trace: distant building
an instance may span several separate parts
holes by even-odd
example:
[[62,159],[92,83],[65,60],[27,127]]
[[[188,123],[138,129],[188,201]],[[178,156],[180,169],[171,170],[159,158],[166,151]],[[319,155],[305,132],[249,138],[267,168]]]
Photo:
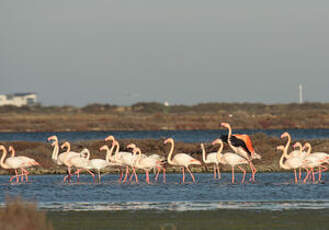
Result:
[[37,94],[35,93],[18,93],[14,94],[0,94],[0,106],[9,105],[11,105],[19,107],[27,105],[28,106],[35,105],[37,102]]

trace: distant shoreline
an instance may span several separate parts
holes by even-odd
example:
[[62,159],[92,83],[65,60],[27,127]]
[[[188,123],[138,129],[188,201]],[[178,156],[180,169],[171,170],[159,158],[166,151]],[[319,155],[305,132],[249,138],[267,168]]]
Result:
[[138,103],[131,106],[123,106],[100,104],[94,104],[79,108],[71,106],[56,106],[44,107],[40,106],[30,107],[22,107],[4,106],[0,107],[0,132],[54,132],[77,131],[133,131],[156,130],[215,130],[220,128],[219,123],[223,121],[228,122],[232,124],[233,129],[262,129],[266,130],[283,129],[329,129],[329,103],[277,104],[270,105],[258,103],[204,103],[190,106],[182,105],[176,105],[168,106],[158,103]]

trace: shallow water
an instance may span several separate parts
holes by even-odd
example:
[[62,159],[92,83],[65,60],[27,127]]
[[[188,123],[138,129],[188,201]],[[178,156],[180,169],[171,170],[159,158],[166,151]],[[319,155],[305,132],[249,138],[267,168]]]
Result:
[[[221,135],[227,133],[227,131],[223,129],[221,130],[171,130],[149,131],[97,131],[75,132],[9,132],[11,133],[4,132],[0,132],[0,140],[5,141],[15,141],[19,140],[26,141],[46,141],[47,137],[53,135],[57,135],[60,140],[79,141],[88,140],[103,139],[109,135],[114,135],[117,139],[128,138],[135,138],[139,139],[152,138],[158,139],[161,138],[173,137],[176,141],[189,142],[210,142]],[[280,137],[280,136],[284,131],[288,131],[291,135],[293,139],[313,139],[317,138],[321,139],[325,138],[329,138],[329,129],[289,129],[285,130],[281,129],[271,130],[236,130],[235,128],[234,133],[243,133],[247,134],[264,133],[270,136]]]
[[[138,175],[142,182],[138,184],[121,184],[117,183],[118,176],[110,174],[102,176],[102,184],[93,184],[90,175],[82,175],[79,183],[66,184],[62,182],[63,175],[30,176],[33,182],[22,184],[8,184],[9,176],[0,176],[0,201],[2,206],[6,195],[21,195],[24,199],[38,201],[40,207],[52,211],[105,211],[128,210],[191,211],[228,210],[267,210],[274,211],[279,210],[312,209],[329,209],[329,183],[325,180],[329,180],[329,174],[324,173],[324,182],[320,184],[293,184],[293,173],[257,173],[257,183],[237,184],[231,184],[231,173],[223,173],[221,180],[214,181],[211,174],[195,174],[197,183],[193,184],[188,176],[187,184],[179,184],[180,174],[167,174],[167,184],[160,182],[149,185],[145,184],[144,175]],[[240,182],[242,175],[238,173],[236,179]]]

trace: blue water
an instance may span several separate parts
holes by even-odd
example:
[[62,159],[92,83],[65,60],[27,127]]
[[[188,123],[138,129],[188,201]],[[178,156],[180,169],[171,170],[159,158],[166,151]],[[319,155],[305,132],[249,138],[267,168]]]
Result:
[[[41,208],[52,210],[61,210],[65,211],[76,210],[137,210],[146,209],[183,211],[188,210],[246,209],[273,210],[300,209],[324,209],[329,208],[329,174],[324,173],[324,183],[318,184],[293,184],[293,173],[258,173],[256,184],[231,184],[231,173],[222,173],[223,180],[214,181],[211,174],[195,174],[197,183],[192,185],[188,176],[188,184],[179,184],[180,174],[169,174],[166,185],[160,182],[149,185],[145,184],[144,176],[140,175],[141,183],[124,185],[117,183],[118,175],[104,175],[101,185],[92,183],[90,175],[82,175],[80,183],[62,184],[62,175],[29,176],[33,182],[25,184],[8,184],[9,176],[0,176],[0,205],[4,205],[5,195],[20,195],[25,199],[38,201]],[[241,174],[237,174],[236,179],[241,180]]]
[[[88,140],[103,139],[109,135],[114,135],[117,139],[130,138],[142,139],[149,138],[153,138],[157,139],[162,138],[173,137],[176,141],[189,142],[209,142],[228,132],[224,130],[169,130],[163,130],[159,131],[98,131],[76,132],[31,132],[33,133],[25,132],[16,132],[8,133],[4,132],[0,133],[0,141],[15,141],[19,140],[26,141],[46,141],[48,136],[57,135],[60,140],[79,141]],[[283,130],[280,129],[276,130],[234,130],[234,133],[243,133],[247,134],[264,133],[267,135],[272,136],[279,137],[284,131],[288,131],[291,135],[293,139],[310,139],[321,138],[319,139],[329,138],[329,129],[291,129]]]

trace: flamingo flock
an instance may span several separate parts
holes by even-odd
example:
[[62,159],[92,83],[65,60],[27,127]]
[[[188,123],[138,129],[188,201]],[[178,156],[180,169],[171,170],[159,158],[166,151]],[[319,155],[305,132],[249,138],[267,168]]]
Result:
[[[93,182],[96,182],[95,173],[97,173],[97,182],[101,183],[101,171],[107,167],[118,169],[120,175],[118,181],[120,183],[131,183],[135,176],[135,183],[139,183],[138,175],[135,170],[141,170],[145,172],[146,183],[151,185],[150,172],[152,170],[156,173],[155,181],[157,181],[162,170],[163,172],[163,183],[166,183],[166,168],[170,166],[180,168],[182,173],[182,177],[178,183],[186,183],[186,177],[185,170],[188,172],[193,182],[197,183],[191,169],[192,166],[196,167],[209,164],[213,166],[214,174],[214,180],[221,179],[220,165],[226,165],[231,167],[232,173],[232,184],[236,183],[234,171],[237,166],[243,174],[242,179],[240,183],[245,183],[246,174],[246,170],[243,165],[249,166],[251,172],[250,181],[255,183],[255,176],[257,171],[252,160],[261,159],[261,155],[257,153],[254,148],[250,137],[245,134],[232,134],[232,129],[229,123],[222,123],[220,125],[228,130],[228,134],[220,137],[212,142],[213,147],[219,145],[218,151],[207,154],[203,143],[200,144],[202,155],[202,161],[194,158],[186,153],[174,153],[175,147],[175,143],[173,138],[169,138],[164,141],[164,145],[170,145],[170,149],[166,157],[156,154],[149,153],[144,155],[140,149],[133,142],[125,147],[131,151],[120,151],[120,145],[114,136],[109,136],[104,139],[107,144],[100,147],[99,150],[105,152],[105,159],[90,159],[91,153],[86,147],[80,152],[71,151],[70,142],[65,142],[60,146],[57,136],[51,136],[47,139],[53,147],[51,158],[55,164],[67,167],[67,175],[64,176],[63,182],[71,183],[74,174],[78,183],[81,170],[87,172],[92,176]],[[291,144],[291,137],[287,131],[281,135],[281,139],[287,139],[286,145],[278,145],[276,149],[282,152],[279,164],[283,170],[294,170],[294,181],[296,184],[301,180],[305,183],[309,180],[315,181],[315,174],[319,174],[318,181],[321,182],[321,173],[328,170],[327,164],[329,164],[329,154],[322,152],[311,153],[312,149],[311,145],[307,142],[303,145],[298,141],[292,146],[294,150],[288,153],[288,150]],[[16,178],[16,183],[27,181],[28,182],[28,173],[27,168],[39,166],[39,163],[33,159],[25,156],[15,156],[15,151],[12,145],[8,149],[12,156],[6,158],[8,152],[5,146],[0,145],[0,151],[2,151],[2,156],[0,162],[0,166],[5,169],[14,170],[15,174],[9,180],[11,184]],[[222,153],[225,144],[229,145],[231,152]],[[306,170],[306,177],[302,179],[302,170]],[[297,177],[297,168],[300,174]]]

